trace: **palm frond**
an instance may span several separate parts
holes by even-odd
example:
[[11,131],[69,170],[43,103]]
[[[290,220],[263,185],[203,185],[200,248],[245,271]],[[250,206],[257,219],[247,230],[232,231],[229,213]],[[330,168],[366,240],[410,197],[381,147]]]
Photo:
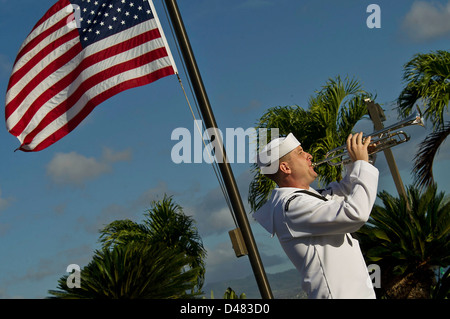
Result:
[[[182,297],[187,294],[183,290],[190,290],[190,296],[194,296],[202,290],[206,269],[205,263],[206,251],[196,228],[194,219],[184,214],[181,206],[175,203],[171,197],[165,195],[163,200],[152,202],[152,206],[145,215],[144,223],[140,224],[129,220],[117,220],[102,228],[99,240],[102,244],[102,249],[97,251],[92,261],[82,272],[82,289],[77,288],[71,289],[67,288],[66,282],[67,276],[62,277],[58,282],[60,291],[53,290],[49,293],[58,298],[169,298]],[[168,289],[176,292],[169,294]],[[181,290],[172,290],[179,286]]]
[[126,219],[127,220],[117,220],[112,222],[104,227],[100,232],[100,236],[99,240],[102,244],[103,248],[110,248],[122,244],[127,244],[128,242],[135,241],[144,240],[148,239],[148,230],[146,226],[141,224],[136,223],[130,220]]
[[202,270],[198,278],[198,286],[201,288],[204,282],[204,277],[206,270],[204,260],[206,256],[206,252],[201,238],[195,225],[195,222],[193,218],[184,214],[182,207],[175,203],[172,197],[166,196],[160,201],[154,201],[151,208],[145,214],[146,219],[144,222],[149,232],[149,236],[154,243],[163,242],[169,247],[183,251],[188,256],[193,257],[191,267],[200,267]]
[[263,206],[263,205],[268,199],[272,191],[276,186],[274,182],[259,172],[259,168],[255,165],[251,168],[254,176],[249,186],[249,191],[248,200],[252,212],[256,211]]
[[450,97],[450,52],[439,50],[426,54],[417,54],[407,63],[404,66],[403,80],[406,85],[400,94],[397,102],[399,115],[404,117],[410,114],[415,104],[421,100],[426,108],[423,112],[425,119],[430,119],[435,128],[444,126],[444,113],[448,108]]
[[424,187],[434,183],[433,172],[433,163],[434,159],[438,152],[441,145],[446,139],[450,133],[450,122],[447,122],[444,127],[435,131],[426,137],[424,141],[418,147],[419,151],[416,155],[416,159],[414,165],[413,172],[415,176],[414,183],[420,187]]
[[200,269],[191,267],[185,270],[190,263],[190,258],[182,252],[170,249],[162,243],[150,245],[144,242],[138,243],[131,242],[125,245],[117,245],[112,250],[108,249],[97,250],[93,259],[81,272],[81,288],[68,288],[66,282],[67,276],[62,277],[59,281],[59,290],[48,291],[54,298],[63,299],[164,299],[193,298],[200,292],[190,293],[196,284],[196,280]]
[[383,205],[374,205],[369,221],[358,233],[364,255],[369,262],[375,262],[388,272],[392,270],[389,280],[399,280],[409,274],[419,271],[426,273],[435,266],[448,267],[450,260],[450,246],[449,242],[450,236],[450,200],[441,192],[437,192],[437,186],[433,184],[428,186],[425,190],[421,190],[414,186],[408,186],[407,191],[407,200],[411,209],[407,209],[406,202],[403,197],[397,198],[384,191],[377,194]]

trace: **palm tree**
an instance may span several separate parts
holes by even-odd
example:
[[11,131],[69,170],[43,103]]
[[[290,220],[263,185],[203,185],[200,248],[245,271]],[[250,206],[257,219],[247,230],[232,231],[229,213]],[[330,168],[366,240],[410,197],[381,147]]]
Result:
[[[357,122],[367,114],[367,109],[363,99],[370,97],[368,93],[361,89],[361,85],[354,79],[342,79],[338,76],[334,79],[329,79],[325,85],[309,101],[309,109],[305,110],[299,106],[274,107],[270,109],[260,118],[256,128],[267,128],[270,133],[270,128],[278,128],[281,136],[292,132],[301,143],[303,148],[313,155],[315,161],[322,159],[329,150],[343,145]],[[249,202],[253,212],[262,206],[276,185],[269,179],[260,173],[257,166],[253,164],[252,171],[254,177],[249,188]],[[338,166],[320,165],[316,169],[319,175],[319,184],[326,184],[332,181],[341,179],[342,167]]]
[[101,230],[100,240],[102,248],[96,251],[91,263],[81,270],[81,288],[68,288],[66,283],[68,276],[63,276],[59,281],[58,290],[52,290],[48,292],[57,298],[192,298],[202,293],[201,289],[204,281],[206,251],[194,224],[192,217],[186,216],[180,206],[174,203],[171,197],[165,195],[162,201],[152,202],[152,206],[145,214],[146,218],[143,224],[136,223],[130,220],[118,220],[111,223]]
[[450,133],[450,122],[448,122],[441,128],[439,128],[426,137],[418,146],[418,150],[414,164],[413,171],[415,177],[413,182],[419,187],[424,187],[433,183],[434,183],[433,172],[433,162],[435,157],[438,152],[441,145],[443,144]]
[[197,278],[199,274],[199,268],[188,267],[191,262],[190,257],[186,256],[183,252],[168,248],[164,243],[154,244],[143,242],[132,242],[122,245],[117,245],[112,249],[104,249],[96,251],[92,261],[80,272],[81,284],[79,288],[68,288],[67,281],[68,276],[63,276],[58,282],[58,290],[50,290],[49,292],[54,298],[61,299],[165,299],[194,298],[199,293],[189,293],[197,283]]
[[415,184],[422,187],[433,183],[432,164],[435,156],[440,146],[445,140],[450,133],[450,122],[444,123],[444,111],[448,110],[450,95],[450,52],[440,50],[426,54],[416,54],[404,67],[403,79],[407,85],[402,91],[397,101],[399,115],[404,117],[410,113],[416,103],[421,101],[425,107],[424,114],[425,119],[431,120],[434,130],[433,134],[425,139],[420,146],[416,159],[413,171],[415,175]]
[[424,113],[425,119],[431,119],[434,126],[442,126],[444,122],[444,112],[448,107],[450,96],[450,52],[439,50],[426,54],[417,54],[408,62],[404,66],[403,80],[406,82],[406,86],[402,91],[398,99],[398,109],[400,114],[404,117],[409,114],[413,109],[415,104],[422,100],[425,108]]
[[179,250],[191,258],[190,267],[200,269],[198,278],[197,289],[199,292],[204,284],[206,250],[203,245],[202,240],[195,226],[195,222],[193,218],[184,214],[182,207],[176,204],[171,197],[166,196],[160,201],[153,201],[152,206],[144,215],[146,218],[142,225],[129,220],[118,220],[111,223],[104,228],[101,232],[100,240],[104,248],[108,248],[112,246],[127,244],[133,241],[146,241],[150,244],[157,243],[165,243],[169,248]]
[[[396,198],[384,191],[378,195],[384,205],[375,205],[368,223],[358,231],[357,235],[361,243],[362,250],[368,263],[374,262],[380,266],[381,272],[381,295],[388,298],[430,298],[435,279],[435,267],[448,267],[450,263],[450,201],[443,192],[437,193],[437,186],[432,184],[423,192],[413,186],[408,187],[407,199],[412,209],[408,210],[404,197]],[[448,287],[448,282],[439,285]]]

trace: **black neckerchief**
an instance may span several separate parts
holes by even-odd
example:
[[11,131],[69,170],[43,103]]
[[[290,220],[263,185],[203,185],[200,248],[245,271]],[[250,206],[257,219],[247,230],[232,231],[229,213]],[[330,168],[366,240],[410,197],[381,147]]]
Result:
[[[295,191],[294,194],[297,193],[302,193],[307,194],[322,200],[324,201],[328,201],[328,199],[323,196],[317,194],[309,191],[307,190],[297,190],[299,191]],[[292,195],[287,201],[285,205],[285,210],[286,212],[289,208],[289,205],[292,200],[299,196],[300,195]]]

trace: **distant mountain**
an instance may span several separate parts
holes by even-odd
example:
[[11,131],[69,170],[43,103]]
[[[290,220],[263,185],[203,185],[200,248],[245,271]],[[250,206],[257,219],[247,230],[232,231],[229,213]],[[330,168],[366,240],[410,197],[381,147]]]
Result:
[[[275,299],[293,299],[306,298],[306,295],[302,291],[300,287],[299,273],[295,268],[290,270],[273,274],[267,274],[268,280],[272,290]],[[215,299],[222,299],[227,288],[230,287],[239,295],[245,292],[247,299],[260,299],[261,297],[260,293],[253,275],[244,278],[226,281],[206,284],[203,288],[205,298],[210,299],[212,290]]]

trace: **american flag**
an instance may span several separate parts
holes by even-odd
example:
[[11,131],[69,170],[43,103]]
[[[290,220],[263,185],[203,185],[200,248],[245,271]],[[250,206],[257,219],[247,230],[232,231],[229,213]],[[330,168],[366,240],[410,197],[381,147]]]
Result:
[[7,90],[5,114],[7,130],[19,139],[21,151],[40,151],[62,138],[74,129],[98,105],[116,94],[128,89],[147,84],[169,75],[175,74],[177,70],[151,0],[58,0],[37,23],[22,45],[17,56]]

